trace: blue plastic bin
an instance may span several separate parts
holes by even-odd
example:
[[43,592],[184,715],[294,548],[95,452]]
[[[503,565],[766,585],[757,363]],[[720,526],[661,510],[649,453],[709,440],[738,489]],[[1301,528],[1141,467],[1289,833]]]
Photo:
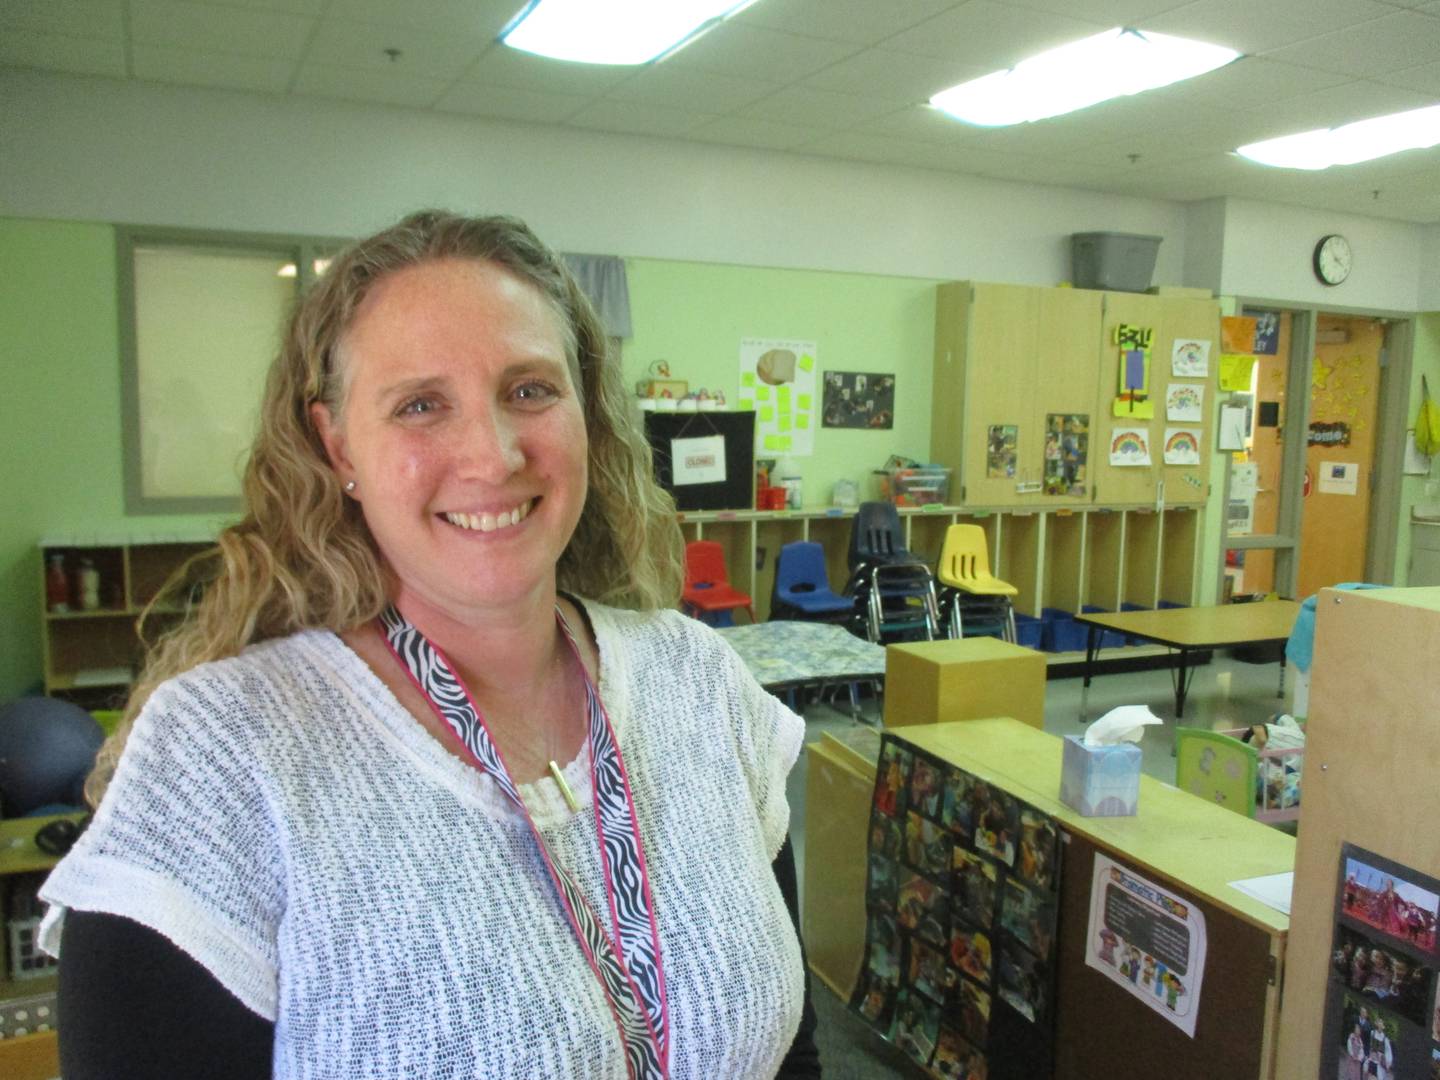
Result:
[[[1127,636],[1119,631],[1111,630],[1103,630],[1100,635],[1100,640],[1098,644],[1099,648],[1110,648],[1123,646],[1127,644]],[[1105,609],[1095,605],[1086,604],[1081,607],[1081,614],[1088,614],[1109,613],[1109,609]]]
[[1014,616],[1017,643],[1025,647],[1039,650],[1044,648],[1044,622],[1039,618],[1017,613]]
[[1056,608],[1042,608],[1042,615],[1046,628],[1046,639],[1045,650],[1053,652],[1085,651],[1088,635],[1088,628],[1074,622],[1073,613]]

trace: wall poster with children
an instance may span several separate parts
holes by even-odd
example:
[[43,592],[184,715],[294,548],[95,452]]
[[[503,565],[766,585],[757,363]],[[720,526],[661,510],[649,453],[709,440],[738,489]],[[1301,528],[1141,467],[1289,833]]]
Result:
[[1207,938],[1204,917],[1194,904],[1097,852],[1094,862],[1085,962],[1194,1038],[1205,965]]
[[1322,1036],[1322,1077],[1350,1080],[1425,1078],[1440,1075],[1440,1016],[1436,972],[1440,965],[1440,948],[1437,944],[1437,917],[1440,913],[1440,881],[1353,845],[1344,844],[1340,854],[1336,898],[1335,926]]
[[869,832],[866,899],[867,929],[864,962],[851,1004],[870,1024],[934,1076],[970,1080],[1010,1080],[1052,1075],[1059,833],[1055,820],[981,779],[890,734],[883,736]]

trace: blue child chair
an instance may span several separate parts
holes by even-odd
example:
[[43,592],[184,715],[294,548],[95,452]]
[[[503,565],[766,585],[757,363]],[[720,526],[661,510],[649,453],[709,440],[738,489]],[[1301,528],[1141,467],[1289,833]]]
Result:
[[829,584],[823,547],[818,542],[798,541],[783,545],[777,561],[771,608],[772,618],[835,622],[845,622],[854,615],[855,607],[853,599],[840,596],[833,591]]

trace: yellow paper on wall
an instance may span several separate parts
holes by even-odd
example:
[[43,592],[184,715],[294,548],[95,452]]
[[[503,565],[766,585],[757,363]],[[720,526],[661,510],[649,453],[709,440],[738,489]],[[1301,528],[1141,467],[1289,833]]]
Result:
[[768,451],[784,452],[789,450],[791,445],[791,438],[786,435],[767,435],[764,439],[764,449]]
[[755,395],[757,400],[762,401],[769,401],[771,397],[771,387],[762,385],[755,388]]
[[773,405],[765,405],[759,408],[758,415],[760,422],[765,423],[773,421],[775,414]]
[[737,407],[739,411],[754,411],[755,405],[753,400],[746,398],[739,399]]
[[796,395],[797,407],[802,410],[810,410],[812,407],[812,398],[810,394],[801,393]]
[[780,432],[787,432],[791,430],[791,416],[787,413],[779,416],[778,421],[778,428]]
[[791,397],[791,387],[787,385],[780,385],[776,390],[777,402],[784,411],[789,408]]
[[1219,388],[1223,391],[1233,391],[1246,392],[1250,390],[1256,359],[1253,355],[1221,355],[1219,365]]
[[814,364],[814,358],[807,354],[802,354],[799,360],[799,366],[802,371],[809,372],[813,370]]
[[746,371],[741,373],[741,385],[748,388],[756,386],[756,381],[754,372]]
[[807,430],[810,426],[810,416],[804,412],[796,416],[795,421],[796,428],[800,430]]

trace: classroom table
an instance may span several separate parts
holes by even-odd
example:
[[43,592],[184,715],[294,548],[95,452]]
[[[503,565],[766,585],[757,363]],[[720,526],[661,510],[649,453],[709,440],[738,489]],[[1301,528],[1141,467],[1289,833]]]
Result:
[[857,681],[884,679],[886,659],[885,648],[860,638],[835,624],[784,620],[771,620],[766,622],[721,628],[717,630],[735,650],[761,685],[773,693],[789,695],[793,708],[795,691],[806,686],[823,686],[833,683],[850,684],[852,709],[858,713]]
[[[1270,645],[1287,641],[1300,610],[1300,604],[1288,599],[1206,607],[1192,607],[1110,613],[1084,613],[1075,615],[1075,621],[1089,626],[1082,692],[1082,717],[1102,634],[1108,629],[1179,650],[1179,660],[1175,682],[1176,719],[1181,719],[1192,672],[1189,663],[1190,653],[1230,647]],[[1281,651],[1278,697],[1284,696],[1285,658]]]

